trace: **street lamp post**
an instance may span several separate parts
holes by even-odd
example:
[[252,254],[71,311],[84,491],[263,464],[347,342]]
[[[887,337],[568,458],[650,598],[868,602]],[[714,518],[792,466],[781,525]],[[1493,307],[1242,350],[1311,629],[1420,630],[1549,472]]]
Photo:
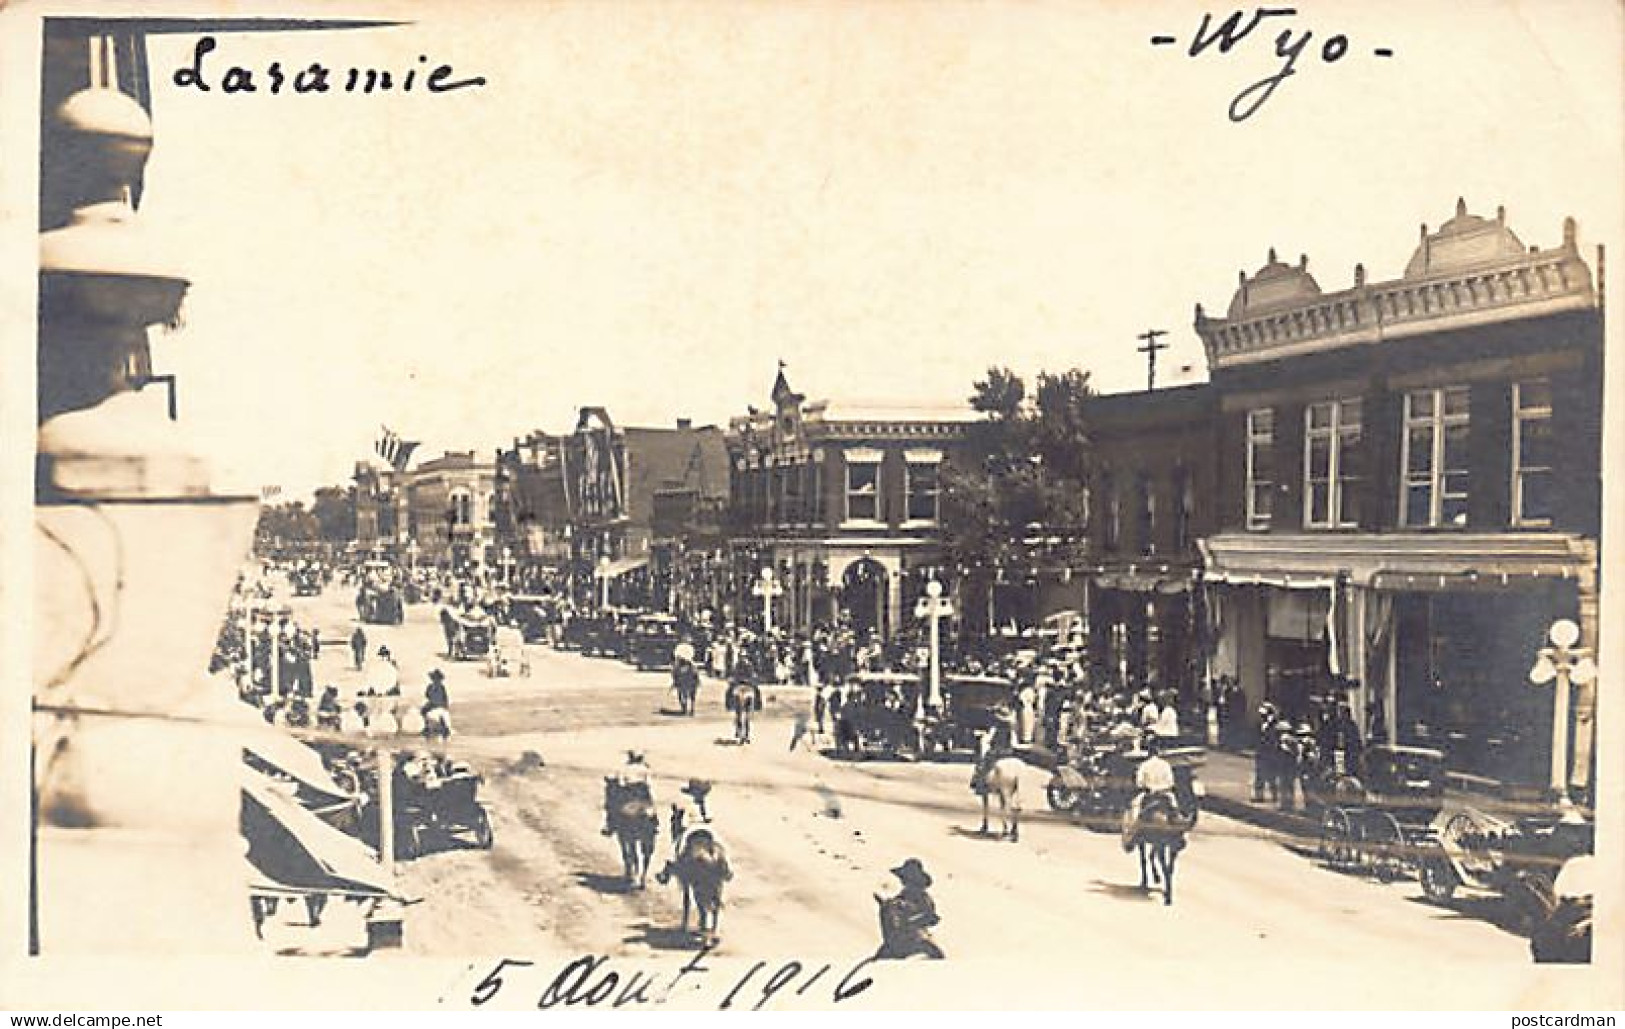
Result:
[[771,566],[764,566],[760,573],[760,580],[752,589],[753,594],[762,599],[763,621],[763,637],[771,636],[773,629],[773,610],[774,600],[783,593],[783,587],[775,580],[774,571]]
[[514,560],[511,548],[506,546],[502,550],[501,563],[504,575],[503,583],[511,588],[512,584],[512,572],[514,564]]
[[926,583],[925,594],[916,604],[915,613],[918,618],[929,621],[929,676],[925,705],[928,710],[940,708],[941,663],[940,658],[940,623],[943,618],[949,617],[953,614],[952,602],[943,596],[943,585],[934,577]]
[[606,610],[609,606],[609,584],[610,580],[609,571],[611,561],[608,555],[600,556],[595,574],[600,583],[600,594],[599,598],[600,610]]
[[1542,648],[1528,676],[1533,684],[1554,683],[1553,728],[1552,752],[1550,770],[1550,787],[1560,808],[1571,804],[1568,795],[1569,774],[1568,761],[1570,694],[1572,684],[1585,684],[1595,679],[1596,667],[1588,649],[1576,646],[1580,635],[1579,628],[1572,620],[1560,619],[1552,624],[1548,636],[1551,646]]

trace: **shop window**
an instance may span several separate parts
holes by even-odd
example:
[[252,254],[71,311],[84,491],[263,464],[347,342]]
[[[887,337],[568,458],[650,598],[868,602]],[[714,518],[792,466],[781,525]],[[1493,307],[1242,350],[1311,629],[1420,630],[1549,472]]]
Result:
[[1250,530],[1260,530],[1269,528],[1272,516],[1274,484],[1273,465],[1274,433],[1274,412],[1270,407],[1248,411],[1245,462],[1246,488],[1246,527]]
[[1403,479],[1399,521],[1405,527],[1461,527],[1467,525],[1469,426],[1469,388],[1462,386],[1410,391],[1404,398]]
[[1521,526],[1550,526],[1553,512],[1552,497],[1552,399],[1549,381],[1541,379],[1516,383],[1513,388],[1512,479],[1512,507],[1514,524]]
[[940,485],[938,464],[934,463],[921,463],[911,462],[906,465],[907,520],[913,522],[934,522],[938,519]]
[[1358,503],[1361,466],[1361,402],[1358,398],[1309,404],[1305,409],[1304,524],[1307,528],[1352,528],[1358,525]]
[[850,521],[878,521],[880,514],[879,502],[880,464],[878,460],[854,460],[849,455],[846,467],[846,519]]

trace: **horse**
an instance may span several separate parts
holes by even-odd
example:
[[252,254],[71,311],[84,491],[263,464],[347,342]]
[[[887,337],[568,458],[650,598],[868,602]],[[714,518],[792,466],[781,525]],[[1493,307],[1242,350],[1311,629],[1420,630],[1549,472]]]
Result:
[[608,827],[619,843],[623,864],[623,873],[629,887],[640,890],[644,888],[658,830],[658,821],[649,785],[645,782],[624,782],[614,776],[605,776],[605,803]]
[[697,828],[684,836],[686,813],[682,807],[673,805],[670,821],[670,830],[674,840],[681,840],[681,849],[676,858],[667,865],[657,877],[663,883],[674,875],[681,885],[683,896],[682,930],[687,932],[691,905],[697,914],[697,928],[704,941],[711,942],[716,936],[722,904],[723,884],[732,879],[732,872],[724,848],[709,829]]
[[1013,755],[993,756],[991,749],[991,733],[982,733],[977,740],[977,766],[972,778],[972,790],[980,794],[982,802],[982,822],[979,832],[984,836],[989,834],[990,797],[994,795],[998,797],[1003,827],[999,838],[1008,838],[1013,842],[1019,842],[1020,781],[1023,762]]
[[448,659],[454,659],[458,656],[457,651],[457,644],[460,633],[456,618],[448,607],[442,607],[439,613],[439,617],[446,644],[446,655]]
[[1165,905],[1171,905],[1174,873],[1178,856],[1186,844],[1186,834],[1192,823],[1178,808],[1172,797],[1165,793],[1153,793],[1142,804],[1132,841],[1137,847],[1141,871],[1140,890],[1149,890],[1161,883]]
[[685,663],[673,671],[673,686],[676,692],[681,714],[691,716],[695,714],[700,682],[698,671],[692,664]]

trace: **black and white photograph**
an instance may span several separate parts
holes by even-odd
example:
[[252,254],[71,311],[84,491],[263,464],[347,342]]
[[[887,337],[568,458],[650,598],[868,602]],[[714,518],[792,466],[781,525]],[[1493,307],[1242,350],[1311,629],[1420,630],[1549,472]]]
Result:
[[6,784],[0,991],[23,1009],[806,1010],[878,1009],[1611,1010],[1625,1003],[1622,885],[1621,542],[1620,340],[1606,308],[1625,257],[1625,9],[1615,2],[1308,2],[1292,8],[1094,0],[555,0],[547,3],[7,4],[0,13],[4,508],[0,513],[0,782]]

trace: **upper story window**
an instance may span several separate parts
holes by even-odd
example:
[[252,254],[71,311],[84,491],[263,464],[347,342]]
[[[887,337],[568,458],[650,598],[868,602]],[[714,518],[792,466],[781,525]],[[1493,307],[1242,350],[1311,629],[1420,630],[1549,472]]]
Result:
[[1143,473],[1137,479],[1137,510],[1140,548],[1143,554],[1150,555],[1156,552],[1157,517],[1156,498],[1153,478],[1149,474]]
[[1513,415],[1512,450],[1512,523],[1521,526],[1550,526],[1553,514],[1552,483],[1553,478],[1552,397],[1550,382],[1543,378],[1514,384],[1512,397]]
[[1101,475],[1101,490],[1104,496],[1106,506],[1104,532],[1105,536],[1105,548],[1114,550],[1119,547],[1121,538],[1121,505],[1113,477],[1109,472]]
[[1274,411],[1269,408],[1253,409],[1247,413],[1247,428],[1245,462],[1246,490],[1246,527],[1250,530],[1267,529],[1271,523],[1275,482],[1273,468],[1274,430]]
[[823,524],[825,520],[825,505],[823,483],[824,455],[822,450],[813,451],[812,459],[809,463],[809,487],[808,491],[809,521],[814,524]]
[[452,492],[450,496],[450,516],[453,526],[464,526],[471,525],[473,520],[473,497],[466,491],[458,490]]
[[1361,476],[1362,401],[1356,398],[1308,404],[1305,411],[1304,500],[1304,525],[1308,528],[1352,528],[1358,525],[1359,480]]
[[880,515],[881,454],[877,451],[847,451],[846,460],[845,519],[849,521],[879,521]]
[[906,520],[913,522],[935,522],[939,515],[940,478],[938,461],[918,459],[911,453],[906,464]]
[[1464,386],[1411,390],[1404,397],[1403,478],[1399,520],[1404,527],[1459,527],[1467,525],[1469,426],[1469,389]]
[[1174,513],[1174,544],[1177,551],[1182,553],[1188,550],[1192,543],[1192,527],[1195,503],[1193,482],[1190,470],[1182,466],[1175,470],[1173,478]]

